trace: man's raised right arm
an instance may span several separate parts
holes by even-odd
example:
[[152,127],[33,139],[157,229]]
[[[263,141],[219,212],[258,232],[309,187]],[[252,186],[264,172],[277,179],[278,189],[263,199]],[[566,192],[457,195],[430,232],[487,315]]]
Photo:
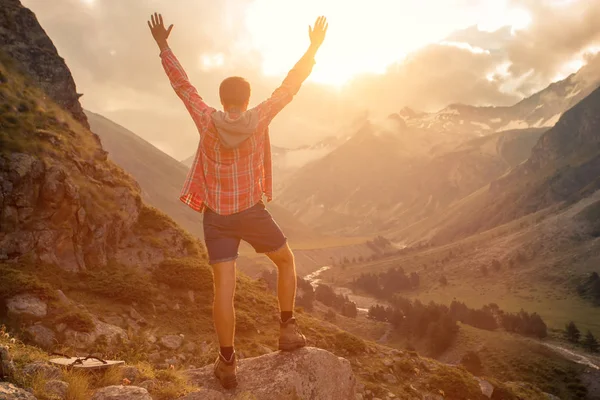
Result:
[[298,92],[301,86],[310,74],[315,63],[315,55],[323,42],[327,31],[328,25],[325,17],[318,17],[313,28],[309,27],[310,46],[306,52],[289,72],[280,87],[275,90],[269,99],[258,105],[261,125],[268,125],[275,116],[288,104]]

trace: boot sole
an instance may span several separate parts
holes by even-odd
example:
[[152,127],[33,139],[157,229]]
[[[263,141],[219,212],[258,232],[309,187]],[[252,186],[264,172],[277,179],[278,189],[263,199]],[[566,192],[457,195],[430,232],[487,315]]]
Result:
[[219,380],[221,384],[224,389],[232,389],[236,387],[237,387],[237,377],[235,376],[229,376],[223,379],[219,379]]
[[302,341],[302,342],[283,343],[279,343],[279,350],[284,351],[292,351],[306,346],[306,342]]

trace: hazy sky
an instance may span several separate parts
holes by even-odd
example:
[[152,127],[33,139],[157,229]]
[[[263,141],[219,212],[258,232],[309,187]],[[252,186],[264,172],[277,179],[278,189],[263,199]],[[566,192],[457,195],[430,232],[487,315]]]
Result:
[[104,115],[123,125],[178,159],[188,157],[197,145],[197,133],[184,108],[171,89],[161,67],[157,49],[145,23],[152,11],[162,12],[166,22],[175,24],[169,42],[204,99],[217,108],[219,81],[230,75],[244,75],[253,85],[252,103],[256,104],[268,96],[308,46],[307,27],[321,13],[328,17],[330,25],[327,39],[318,56],[313,75],[294,101],[275,121],[272,131],[273,144],[291,146],[313,142],[322,137],[340,132],[346,122],[367,110],[373,115],[390,113],[406,106],[433,111],[453,102],[487,105],[510,104],[577,70],[600,48],[600,0],[372,0],[368,2],[353,0],[21,0],[34,12],[73,72],[85,108]]

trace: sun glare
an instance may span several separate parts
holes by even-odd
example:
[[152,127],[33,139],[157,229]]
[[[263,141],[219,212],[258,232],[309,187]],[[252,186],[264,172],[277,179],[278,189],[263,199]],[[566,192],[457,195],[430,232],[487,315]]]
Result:
[[[482,30],[494,30],[504,26],[510,26],[513,33],[527,28],[531,23],[531,15],[526,9],[514,8],[508,0],[482,0],[469,7],[460,6],[463,2],[459,0],[434,0],[418,2],[410,0],[373,0],[368,3],[337,0],[306,0],[302,2],[287,0],[255,0],[247,13],[246,25],[250,34],[251,41],[263,57],[263,72],[267,75],[284,76],[308,45],[307,36],[308,25],[319,15],[326,15],[331,25],[326,41],[318,55],[317,63],[309,80],[339,86],[358,75],[368,73],[383,73],[392,64],[405,58],[407,54],[431,43],[440,43],[452,32],[477,24]],[[476,48],[467,44],[446,43],[467,49],[476,53],[486,53],[487,49]]]

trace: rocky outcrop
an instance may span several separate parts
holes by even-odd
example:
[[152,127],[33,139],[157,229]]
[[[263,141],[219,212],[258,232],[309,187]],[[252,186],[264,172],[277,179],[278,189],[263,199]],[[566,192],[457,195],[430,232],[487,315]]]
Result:
[[25,329],[25,332],[30,336],[32,341],[39,346],[45,349],[51,349],[55,343],[55,336],[54,332],[50,329],[40,324],[36,324]]
[[119,385],[117,386],[109,386],[98,390],[93,394],[92,400],[152,400],[151,396],[146,389],[140,387],[132,386],[127,386]]
[[[169,246],[158,248],[142,241],[132,230],[143,207],[137,185],[134,181],[117,182],[109,176],[109,166],[88,163],[87,167],[80,169],[75,167],[82,162],[75,154],[62,165],[49,165],[40,158],[30,154],[13,153],[5,156],[0,156],[0,198],[2,206],[0,213],[0,260],[18,259],[24,256],[33,256],[35,260],[59,266],[64,270],[73,272],[105,266],[111,258],[123,265],[148,268],[155,266],[171,254],[187,255],[186,241],[179,230],[171,228],[155,233],[157,240],[169,242]],[[87,194],[83,188],[75,182],[73,177],[78,175],[83,180],[95,182],[104,188],[105,201],[110,201],[117,212],[101,214],[102,206]],[[123,174],[122,171],[111,171],[115,174]],[[35,312],[43,313],[42,307]]]
[[89,124],[79,101],[81,95],[77,93],[75,84],[70,71],[63,59],[59,55],[51,40],[39,23],[34,13],[21,5],[19,0],[0,0],[0,47],[2,51],[17,61],[24,70],[49,96],[54,101],[72,114],[81,124],[89,129]]
[[17,387],[11,383],[7,382],[0,382],[0,399],[7,400],[35,400],[37,398],[30,393],[22,389]]
[[[214,377],[212,366],[208,366],[201,369],[188,371],[188,375],[191,382],[201,386],[210,393],[212,397],[188,397],[188,399],[197,398],[212,398],[222,400],[241,398],[245,395],[256,400],[269,400],[273,399],[286,400],[306,400],[313,399],[346,400],[355,398],[355,391],[356,379],[353,374],[349,361],[321,349],[308,347],[290,353],[280,352],[272,353],[258,357],[240,360],[238,366],[238,387],[232,391],[224,391]],[[221,397],[217,396],[215,392],[221,393]]]
[[17,316],[28,316],[36,318],[44,318],[47,314],[47,303],[35,295],[24,293],[7,299],[6,306],[8,313]]

